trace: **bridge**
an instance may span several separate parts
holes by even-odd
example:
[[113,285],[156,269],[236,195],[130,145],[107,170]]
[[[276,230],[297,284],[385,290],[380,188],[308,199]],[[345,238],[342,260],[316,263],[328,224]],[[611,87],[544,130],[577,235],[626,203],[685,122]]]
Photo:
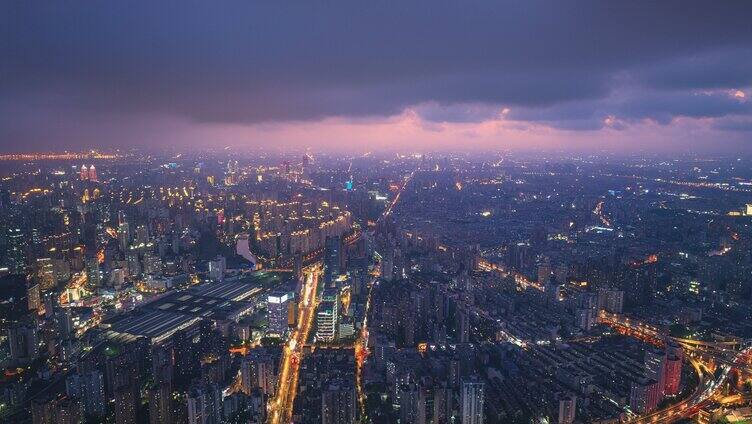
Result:
[[[598,317],[600,323],[610,326],[619,333],[636,338],[663,348],[669,342],[677,343],[683,348],[698,377],[699,382],[693,393],[684,400],[657,411],[638,417],[628,422],[635,423],[670,423],[691,417],[712,401],[731,403],[737,398],[727,396],[722,398],[720,391],[734,372],[752,376],[752,341],[738,338],[729,338],[724,340],[704,341],[671,336],[667,331],[642,321],[619,314],[611,313],[601,310]],[[715,376],[712,372],[719,368],[721,372]],[[741,395],[739,399],[746,399]]]
[[736,351],[745,346],[748,346],[752,340],[748,340],[732,337],[722,340],[707,341],[683,338],[670,336],[666,330],[637,319],[631,318],[621,314],[611,313],[601,309],[598,316],[598,322],[610,326],[618,331],[654,342],[652,344],[663,346],[668,339],[679,344],[687,350],[693,350],[700,349],[710,351],[726,352],[730,350]]

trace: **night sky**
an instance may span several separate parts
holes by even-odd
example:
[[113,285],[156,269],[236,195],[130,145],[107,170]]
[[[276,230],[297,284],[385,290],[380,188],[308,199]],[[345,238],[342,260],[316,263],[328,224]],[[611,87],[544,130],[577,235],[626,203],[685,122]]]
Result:
[[0,3],[0,152],[97,148],[226,146],[354,151],[380,149],[418,150],[533,149],[732,153],[752,149],[752,2],[694,1],[486,1],[327,1],[56,1],[5,0]]

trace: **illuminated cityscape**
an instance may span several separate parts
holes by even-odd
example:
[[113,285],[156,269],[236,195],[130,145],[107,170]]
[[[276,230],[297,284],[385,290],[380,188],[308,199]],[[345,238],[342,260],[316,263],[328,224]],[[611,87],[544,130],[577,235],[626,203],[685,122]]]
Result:
[[0,424],[752,424],[752,3],[725,1],[604,1],[329,2],[134,2],[1,2],[0,11]]
[[[748,159],[677,159],[670,162],[632,158],[528,157],[512,154],[314,155],[301,157],[201,154],[103,159],[85,166],[43,159],[17,168],[3,179],[2,202],[3,365],[3,419],[41,423],[65,421],[338,423],[379,422],[676,422],[742,414],[752,395],[752,327],[748,318],[752,288],[750,198],[748,193],[719,187],[744,187],[752,178]],[[692,179],[712,179],[713,185],[693,186]],[[306,162],[306,171],[291,171]]]

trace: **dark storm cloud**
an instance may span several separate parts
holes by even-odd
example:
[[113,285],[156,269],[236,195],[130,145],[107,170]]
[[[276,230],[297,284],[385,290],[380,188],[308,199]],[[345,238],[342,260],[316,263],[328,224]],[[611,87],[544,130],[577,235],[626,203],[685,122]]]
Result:
[[728,118],[719,120],[714,123],[714,127],[721,130],[732,131],[737,131],[752,132],[752,119]]
[[724,49],[674,58],[647,67],[639,76],[646,86],[658,89],[711,89],[744,87],[752,85],[752,48],[748,45],[745,47]]
[[513,116],[562,128],[598,129],[604,117],[613,114],[626,120],[650,118],[664,123],[676,116],[706,117],[749,113],[749,108],[710,97],[695,97],[694,89],[741,88],[750,85],[752,29],[749,18],[752,7],[748,2],[643,1],[619,2],[587,1],[346,2],[154,1],[105,2],[99,1],[57,2],[8,0],[0,4],[0,112],[0,145],[10,137],[23,138],[23,128],[16,123],[34,121],[33,114],[67,120],[67,127],[108,112],[120,120],[154,115],[175,116],[198,122],[254,123],[320,119],[332,116],[389,116],[413,106],[423,118],[434,121],[469,122],[486,119],[508,106]]
[[[558,129],[596,130],[607,126],[617,129],[623,129],[626,124],[646,120],[650,120],[666,126],[676,118],[711,118],[752,116],[752,101],[734,96],[734,90],[700,91],[671,91],[667,92],[647,91],[633,87],[613,93],[606,98],[568,102],[564,102],[546,107],[538,108],[523,107],[512,110],[508,117],[516,120],[541,123]],[[730,126],[714,126],[718,129],[730,130],[734,128]]]

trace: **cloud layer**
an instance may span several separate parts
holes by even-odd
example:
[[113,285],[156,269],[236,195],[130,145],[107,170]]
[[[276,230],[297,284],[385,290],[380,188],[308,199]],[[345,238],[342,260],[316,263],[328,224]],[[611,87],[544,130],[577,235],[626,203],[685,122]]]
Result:
[[[211,144],[214,138],[252,144],[285,144],[285,131],[293,146],[297,127],[330,124],[367,130],[406,117],[425,133],[415,133],[416,146],[427,133],[452,129],[456,137],[469,137],[491,121],[498,137],[506,139],[514,131],[548,132],[553,146],[562,139],[593,137],[587,132],[599,132],[606,139],[614,132],[668,126],[695,132],[701,128],[706,139],[696,138],[697,147],[716,145],[717,137],[743,142],[752,129],[752,23],[752,5],[747,2],[645,1],[509,2],[332,2],[166,1],[103,2],[91,0],[74,2],[8,1],[0,5],[0,149],[117,146],[162,143]],[[397,136],[398,127],[382,133],[386,145]],[[278,141],[272,143],[257,134],[274,133]],[[523,133],[515,137],[524,146]]]

